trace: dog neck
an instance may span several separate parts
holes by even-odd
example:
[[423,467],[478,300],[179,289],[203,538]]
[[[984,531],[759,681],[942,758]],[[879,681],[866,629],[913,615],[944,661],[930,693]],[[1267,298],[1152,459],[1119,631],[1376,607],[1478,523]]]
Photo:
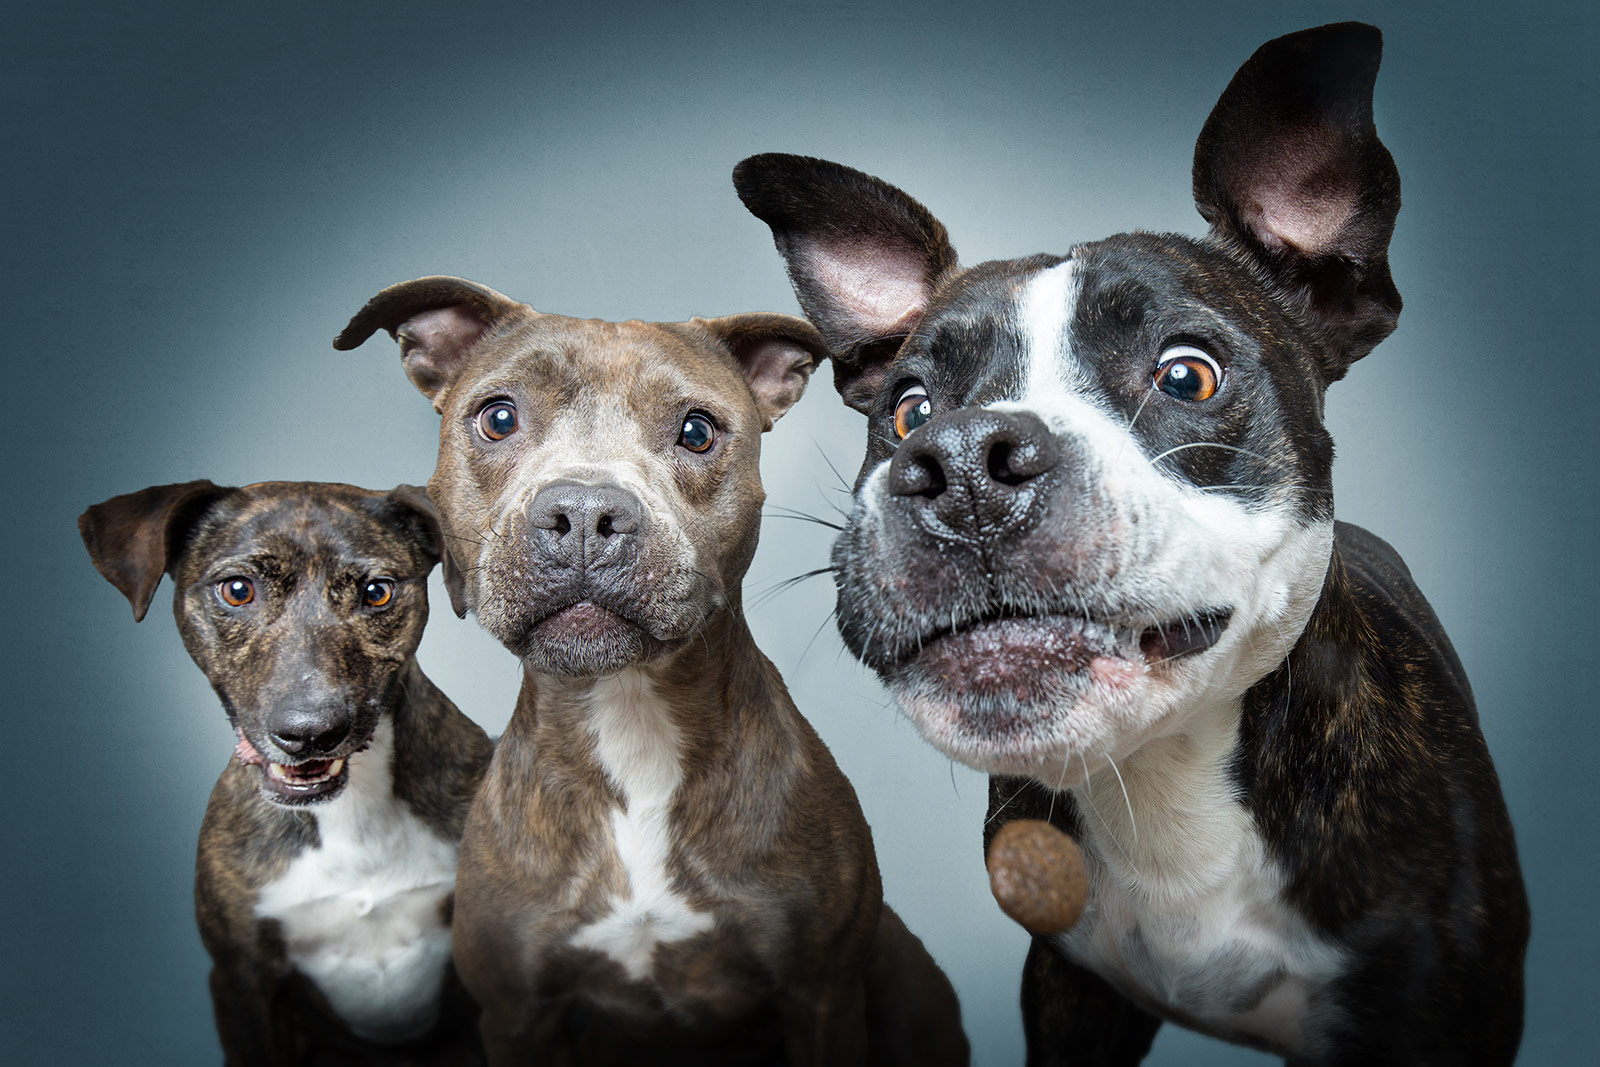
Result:
[[[505,738],[530,744],[539,762],[575,770],[599,764],[615,768],[619,759],[632,764],[645,746],[676,753],[681,775],[692,776],[698,766],[717,763],[737,739],[736,723],[744,716],[761,713],[780,701],[781,685],[756,647],[743,615],[727,609],[719,611],[684,646],[666,655],[610,675],[575,678],[525,670],[523,685]],[[664,786],[664,782],[638,786],[648,789]],[[613,791],[620,785],[612,775]]]

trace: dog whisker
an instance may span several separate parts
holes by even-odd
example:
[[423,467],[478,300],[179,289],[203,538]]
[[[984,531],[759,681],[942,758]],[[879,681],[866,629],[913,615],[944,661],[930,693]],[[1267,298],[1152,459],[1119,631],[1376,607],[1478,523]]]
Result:
[[1176,446],[1161,453],[1150,459],[1149,463],[1153,466],[1173,454],[1195,448],[1216,448],[1235,452],[1255,458],[1269,464],[1274,462],[1262,454],[1236,446],[1215,442],[1192,442],[1187,444]]

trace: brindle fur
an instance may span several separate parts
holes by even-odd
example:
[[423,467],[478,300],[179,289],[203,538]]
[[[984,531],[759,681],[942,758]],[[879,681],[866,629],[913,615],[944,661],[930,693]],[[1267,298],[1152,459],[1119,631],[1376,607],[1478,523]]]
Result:
[[[380,715],[391,715],[394,727],[394,793],[442,839],[457,840],[493,747],[489,741],[424,675],[414,656],[427,619],[426,577],[439,556],[436,520],[422,491],[404,486],[389,495],[331,483],[264,483],[234,490],[203,481],[148,489],[89,508],[79,525],[97,568],[126,594],[142,618],[164,571],[175,579],[174,612],[186,646],[214,686],[233,724],[263,752],[269,751],[262,722],[271,701],[286,698],[274,681],[276,663],[292,650],[310,655],[326,673],[345,682],[358,711],[354,733],[369,732]],[[423,1038],[397,1045],[379,1045],[357,1038],[335,1016],[316,987],[290,964],[277,920],[258,918],[253,911],[260,890],[282,876],[296,854],[319,845],[315,804],[290,809],[262,797],[262,768],[230,759],[209,800],[198,845],[195,894],[200,935],[213,961],[210,986],[224,1056],[229,1065],[354,1064],[454,1065],[481,1062],[475,1031],[477,1009],[453,974],[447,978],[440,1023]],[[258,626],[214,609],[215,582],[245,559],[258,579],[280,595],[305,585],[321,588],[342,623],[333,634],[316,632],[292,615]],[[357,612],[358,582],[377,572],[396,579],[395,602],[384,613]]]
[[[888,425],[901,384],[914,380],[953,415],[1018,395],[1027,341],[1016,323],[1017,294],[1039,273],[1071,259],[1081,288],[1072,307],[1074,389],[1127,423],[1128,450],[1159,458],[1189,485],[1236,496],[1242,509],[1274,507],[1301,526],[1331,525],[1332,545],[1320,596],[1285,659],[1240,688],[1236,740],[1223,777],[1283,880],[1282,901],[1349,962],[1316,994],[1326,1006],[1320,1047],[1291,1062],[1327,1064],[1509,1064],[1522,1033],[1523,959],[1530,924],[1511,826],[1461,663],[1397,554],[1376,536],[1332,519],[1332,443],[1322,424],[1324,390],[1393,330],[1401,304],[1386,257],[1400,199],[1398,173],[1371,119],[1382,38],[1373,27],[1342,23],[1267,43],[1235,74],[1196,142],[1193,192],[1212,232],[1203,240],[1135,232],[1076,247],[1069,257],[1031,257],[959,269],[942,225],[903,191],[834,163],[786,155],[755,156],[737,167],[734,182],[747,207],[771,227],[802,306],[835,348],[835,377],[844,400],[874,420],[861,480],[904,454]],[[834,552],[845,643],[894,685],[900,647],[919,648],[970,588],[1019,586],[1011,604],[1059,585],[1094,612],[1093,594],[1113,583],[1073,573],[1051,546],[1079,547],[1078,532],[1114,506],[1067,471],[1058,481],[1082,492],[1036,493],[1026,517],[972,547],[925,537],[912,519],[883,519],[867,534],[854,513]],[[1164,1018],[1219,1032],[1171,1005],[1157,1013],[1064,956],[1060,940],[1036,939],[1026,962],[1022,995],[1030,1065],[1139,1063]],[[1209,338],[1232,357],[1233,392],[1209,410],[1146,403],[1153,355],[1174,338]],[[1008,819],[1045,818],[1083,842],[1091,836],[1072,792],[1037,777],[993,777],[985,842]],[[898,283],[899,303],[843,288],[838,279],[868,272]],[[1250,1034],[1217,1035],[1259,1045]],[[1086,558],[1118,562],[1110,550]]]
[[[758,464],[760,435],[795,400],[824,348],[812,327],[788,316],[750,315],[674,324],[606,323],[541,314],[470,282],[438,278],[398,285],[374,298],[335,343],[352,348],[382,327],[400,339],[408,374],[442,414],[439,463],[429,487],[440,507],[459,599],[525,663],[523,691],[467,823],[460,859],[455,950],[463,980],[484,1005],[483,1030],[491,1063],[634,1063],[957,1064],[968,1058],[953,989],[922,946],[885,905],[869,830],[852,789],[755,644],[742,614],[740,583],[755,550],[762,499]],[[598,760],[590,725],[598,672],[581,667],[589,653],[550,636],[548,619],[582,597],[638,624],[605,653],[611,670],[637,670],[665,703],[680,741],[681,777],[670,802],[666,870],[674,891],[714,922],[704,933],[656,943],[643,981],[603,953],[571,943],[629,889],[610,821],[625,801]],[[515,496],[569,476],[609,477],[638,465],[664,503],[616,573],[559,566],[538,549],[540,534]],[[490,445],[473,436],[473,415],[495,397],[512,399],[529,433]],[[704,461],[674,455],[674,441],[690,408],[712,412],[724,435]]]

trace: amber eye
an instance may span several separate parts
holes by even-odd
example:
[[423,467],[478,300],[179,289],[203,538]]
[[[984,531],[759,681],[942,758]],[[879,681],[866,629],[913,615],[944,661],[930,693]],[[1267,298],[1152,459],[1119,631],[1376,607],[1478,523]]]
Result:
[[514,433],[518,426],[517,411],[513,403],[505,400],[497,400],[488,404],[480,410],[477,416],[477,427],[481,435],[492,442],[502,440]]
[[1190,402],[1204,401],[1214,395],[1222,380],[1222,368],[1213,357],[1193,345],[1179,344],[1167,348],[1162,354],[1153,374],[1153,385],[1164,393],[1177,399]]
[[233,607],[242,607],[252,602],[256,596],[253,583],[250,579],[236,576],[224,579],[217,584],[217,595],[227,605]]
[[894,426],[897,437],[903,439],[931,418],[931,402],[923,386],[919,384],[913,384],[904,390],[897,401],[894,413]]
[[716,430],[708,416],[699,412],[692,412],[686,417],[677,443],[694,453],[704,453],[710,449],[716,439]]
[[389,579],[371,579],[365,585],[363,591],[363,600],[366,606],[375,608],[384,607],[392,600],[395,583]]

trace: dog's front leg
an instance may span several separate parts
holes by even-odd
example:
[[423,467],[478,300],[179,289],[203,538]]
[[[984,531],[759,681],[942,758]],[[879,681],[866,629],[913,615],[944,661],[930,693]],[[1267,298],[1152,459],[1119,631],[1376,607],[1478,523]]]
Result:
[[1139,1064],[1150,1049],[1161,1020],[1141,1010],[1097,976],[1060,955],[1044,938],[1034,937],[1025,963],[1022,990],[1022,1006],[1028,1067],[1120,1067]]
[[304,1052],[289,1021],[293,1015],[285,1008],[286,991],[280,982],[263,979],[247,965],[225,966],[220,963],[212,967],[209,978],[215,1021],[226,1067],[290,1067],[302,1061]]
[[783,1007],[787,1061],[793,1067],[848,1067],[867,1063],[866,999],[864,985],[858,974],[828,984],[796,990]]
[[577,1056],[568,1026],[568,1005],[564,1002],[547,1002],[525,1007],[514,1014],[495,1011],[486,1006],[481,1016],[479,1027],[487,1063],[492,1067],[575,1067]]

